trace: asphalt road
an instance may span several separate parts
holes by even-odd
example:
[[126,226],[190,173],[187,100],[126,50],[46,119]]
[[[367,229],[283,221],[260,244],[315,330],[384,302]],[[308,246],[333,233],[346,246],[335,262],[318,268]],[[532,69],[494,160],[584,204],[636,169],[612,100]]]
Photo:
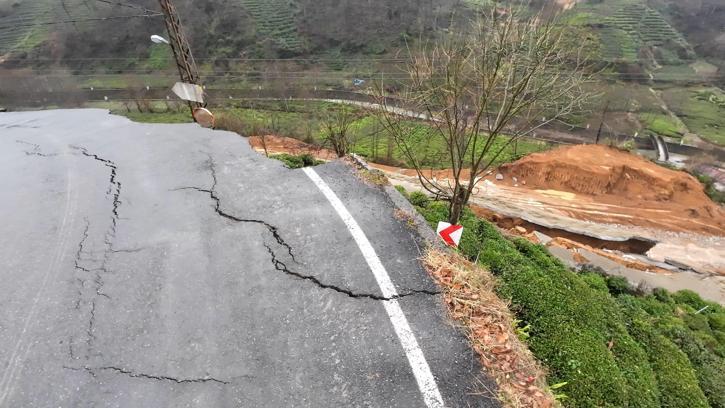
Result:
[[[394,215],[394,207],[380,189],[360,181],[349,165],[329,163],[313,170],[356,221],[394,288],[394,296],[383,286],[359,240],[332,202],[303,170],[291,170],[252,151],[245,140],[234,134],[201,129],[195,125],[148,125],[134,123],[101,110],[61,110],[0,114],[0,407],[424,407],[444,403],[447,407],[498,406],[491,394],[495,387],[482,376],[481,366],[464,338],[447,317],[438,290],[416,260],[420,253],[420,239]],[[400,328],[401,315],[410,331]],[[427,367],[432,383],[424,382]]]

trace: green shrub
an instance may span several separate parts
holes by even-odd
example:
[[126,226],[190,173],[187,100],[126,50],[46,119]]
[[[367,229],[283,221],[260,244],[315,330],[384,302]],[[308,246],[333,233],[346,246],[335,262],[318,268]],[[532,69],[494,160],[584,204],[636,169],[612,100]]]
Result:
[[410,202],[415,206],[425,208],[430,204],[430,198],[424,193],[419,191],[415,191],[410,193],[409,198]]
[[676,344],[662,334],[652,325],[651,318],[641,307],[641,300],[630,295],[623,295],[617,298],[628,321],[629,331],[637,340],[640,344],[644,345],[651,365],[656,375],[661,405],[667,407],[680,407],[684,408],[697,407],[708,408],[708,402],[701,388],[695,371],[690,363],[687,355],[680,350]]
[[725,331],[725,313],[721,312],[713,313],[707,315],[709,326],[713,330]]
[[320,163],[310,154],[306,153],[299,156],[302,161],[305,167],[314,166]]
[[312,156],[308,154],[305,154],[298,156],[283,153],[279,154],[271,155],[270,158],[278,160],[283,162],[288,168],[292,169],[296,169],[305,167],[314,166],[323,163],[317,160]]
[[716,408],[725,408],[725,359],[721,356],[715,354],[683,325],[663,325],[661,328],[662,332],[678,345],[683,352],[687,355],[692,365],[695,369],[700,386],[708,400],[711,407]]
[[606,278],[608,288],[612,295],[629,294],[633,294],[634,290],[631,285],[626,278],[619,276],[610,276]]
[[708,320],[708,317],[702,314],[687,314],[682,317],[684,321],[688,327],[694,331],[701,331],[707,333],[711,333],[711,331]]
[[710,199],[719,204],[725,204],[725,193],[718,190],[715,185],[715,181],[712,177],[705,175],[697,174],[693,173],[703,185],[705,189],[706,194],[710,197]]
[[[479,219],[467,209],[460,220],[465,229],[459,250],[470,259],[476,259],[499,278],[498,295],[511,300],[512,309],[523,324],[530,328],[527,342],[534,355],[548,367],[550,383],[567,382],[564,405],[575,407],[723,407],[725,380],[723,357],[725,353],[725,332],[721,331],[723,324],[723,308],[715,303],[705,301],[692,291],[672,293],[659,288],[645,296],[637,292],[623,277],[604,277],[594,271],[572,272],[543,247],[522,239],[507,240],[489,223]],[[448,217],[448,208],[444,203],[433,202],[419,210],[432,226]]]
[[590,287],[596,290],[608,293],[609,290],[605,279],[602,275],[592,272],[581,272],[580,276]]
[[682,290],[677,292],[672,295],[672,296],[676,303],[687,305],[691,307],[696,310],[699,310],[708,305],[698,294],[690,290]]
[[[531,327],[529,345],[533,353],[549,367],[551,382],[566,382],[567,405],[577,407],[658,407],[657,386],[645,353],[627,332],[617,306],[608,293],[592,289],[578,276],[566,268],[543,248],[524,240],[508,241],[489,223],[475,218],[471,211],[466,211],[461,220],[464,230],[460,248],[465,255],[482,263],[500,278],[499,295],[511,299],[518,318]],[[447,217],[447,208],[439,203],[433,203],[421,213],[432,224]]]
[[652,291],[652,295],[659,301],[666,304],[674,305],[674,301],[670,293],[666,289],[660,288],[656,288]]

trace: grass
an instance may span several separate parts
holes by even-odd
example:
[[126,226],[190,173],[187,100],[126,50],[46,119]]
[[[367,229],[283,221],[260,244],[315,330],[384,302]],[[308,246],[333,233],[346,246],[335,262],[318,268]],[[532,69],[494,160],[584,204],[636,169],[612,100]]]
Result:
[[[721,330],[725,323],[722,306],[703,300],[693,292],[684,291],[672,294],[660,289],[649,295],[639,293],[620,278],[610,278],[590,273],[578,273],[569,269],[549,254],[546,248],[521,239],[510,240],[504,237],[489,222],[476,218],[468,209],[460,223],[465,227],[459,252],[468,259],[476,261],[495,275],[499,283],[496,290],[499,296],[509,302],[521,327],[527,327],[527,344],[534,355],[549,369],[549,384],[566,383],[559,391],[567,396],[562,403],[570,407],[723,407],[725,337]],[[447,205],[434,202],[416,207],[432,226],[447,218]]]
[[133,112],[124,112],[123,115],[136,122],[147,123],[189,123],[193,122],[189,111],[185,110],[183,111],[177,111],[162,113]]
[[703,184],[706,193],[710,198],[714,202],[722,205],[725,204],[725,193],[718,190],[715,186],[715,180],[711,177],[706,175],[698,174],[692,174]]
[[[296,102],[265,102],[256,104],[254,108],[225,108],[216,110],[218,128],[234,131],[245,136],[272,134],[290,137],[314,144],[322,144],[324,140],[323,123],[325,114],[331,110],[341,108],[338,104],[319,102],[310,103]],[[406,157],[391,139],[390,135],[381,131],[375,118],[359,111],[359,118],[352,127],[352,152],[360,155],[373,162],[401,166],[411,166]],[[443,138],[429,136],[432,129],[424,124],[415,122],[409,122],[412,140],[417,147],[416,156],[423,157],[422,163],[427,167],[436,168],[449,167]],[[549,149],[550,145],[544,142],[523,139],[505,149],[493,165],[497,165],[516,160],[524,155]],[[185,116],[186,112],[177,112],[156,114],[118,111],[135,121],[161,123],[168,121],[179,123]],[[489,158],[509,140],[503,136],[495,141]]]
[[662,114],[651,114],[640,114],[640,120],[648,131],[656,134],[673,138],[681,138],[684,133],[678,121],[668,115]]

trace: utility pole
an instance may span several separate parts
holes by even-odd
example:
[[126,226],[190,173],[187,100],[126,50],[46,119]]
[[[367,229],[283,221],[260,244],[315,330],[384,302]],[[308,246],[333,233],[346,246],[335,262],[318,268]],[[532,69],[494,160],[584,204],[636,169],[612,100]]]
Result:
[[[169,41],[175,58],[177,67],[180,75],[181,82],[190,84],[201,85],[198,70],[188,42],[182,28],[182,24],[172,0],[158,0],[163,11],[165,23],[169,37]],[[189,105],[193,115],[195,108],[204,107],[204,104],[190,101]]]

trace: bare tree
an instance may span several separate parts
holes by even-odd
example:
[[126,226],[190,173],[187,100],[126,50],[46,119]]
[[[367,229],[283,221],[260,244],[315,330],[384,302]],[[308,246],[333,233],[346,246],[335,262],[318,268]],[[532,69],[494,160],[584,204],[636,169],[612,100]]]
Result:
[[[591,76],[583,41],[576,45],[555,18],[544,19],[541,15],[525,16],[516,9],[498,7],[480,13],[467,30],[447,32],[439,41],[423,44],[418,50],[409,50],[409,61],[406,68],[409,78],[398,98],[402,100],[404,108],[391,106],[384,83],[377,84],[376,93],[381,108],[377,116],[404,156],[417,171],[420,183],[428,192],[450,202],[450,223],[457,224],[477,184],[505,150],[518,139],[532,133],[537,129],[581,109],[589,95],[581,87]],[[437,138],[444,143],[453,179],[437,180],[424,171],[428,149],[421,149],[421,133],[411,121],[412,114],[406,112],[414,112],[427,121],[429,126],[423,137],[429,141]]]
[[323,118],[323,134],[324,142],[329,144],[336,153],[338,157],[344,157],[349,153],[354,141],[354,135],[352,131],[353,126],[358,117],[354,110],[351,107],[340,105],[329,110]]

